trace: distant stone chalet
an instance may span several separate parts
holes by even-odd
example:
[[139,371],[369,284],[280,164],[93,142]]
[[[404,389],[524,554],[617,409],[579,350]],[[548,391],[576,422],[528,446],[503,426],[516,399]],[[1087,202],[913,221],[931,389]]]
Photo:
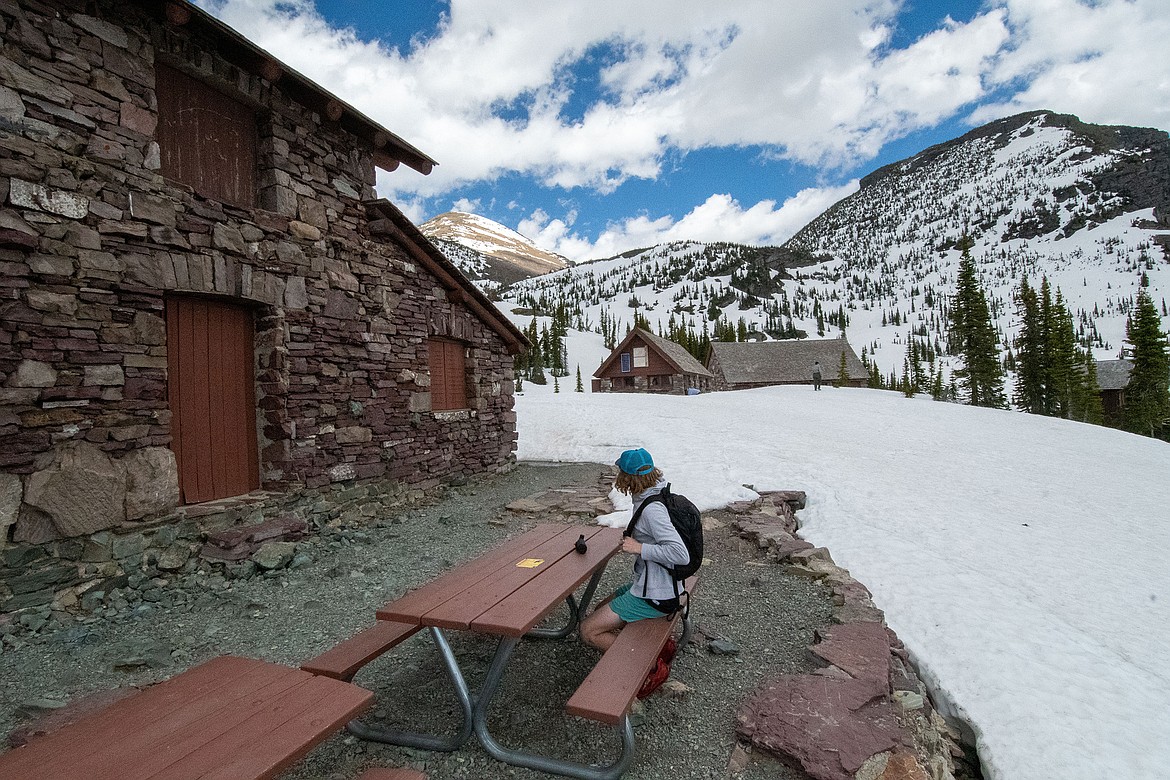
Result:
[[4,0],[0,8],[0,462],[0,613],[51,602],[70,606],[99,569],[112,582],[154,566],[188,572],[209,529],[288,516],[324,523],[338,507],[404,490],[418,490],[511,466],[516,443],[512,358],[528,341],[390,202],[374,197],[375,167],[430,172],[435,161],[187,1],[175,0]]
[[812,384],[813,362],[820,361],[823,384],[833,384],[838,378],[841,355],[845,353],[848,386],[863,387],[867,385],[868,373],[846,339],[803,340],[752,342],[713,342],[705,365],[713,375],[713,388],[719,390],[736,390],[779,385]]
[[591,385],[593,392],[642,392],[672,394],[684,394],[695,391],[705,391],[711,388],[712,374],[682,346],[640,328],[634,328],[595,371]]

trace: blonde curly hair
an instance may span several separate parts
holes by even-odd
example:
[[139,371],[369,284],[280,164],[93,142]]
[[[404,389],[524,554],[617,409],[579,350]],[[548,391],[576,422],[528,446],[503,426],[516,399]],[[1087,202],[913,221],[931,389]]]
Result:
[[628,495],[636,495],[654,486],[663,476],[662,470],[655,468],[651,471],[641,475],[631,475],[619,470],[614,485],[617,490]]

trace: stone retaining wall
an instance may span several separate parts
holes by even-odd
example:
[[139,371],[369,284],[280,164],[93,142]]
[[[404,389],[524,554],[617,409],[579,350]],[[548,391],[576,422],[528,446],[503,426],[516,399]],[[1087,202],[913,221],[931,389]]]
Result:
[[804,507],[805,495],[797,490],[762,493],[758,501],[735,504],[728,508],[737,515],[734,525],[742,536],[755,542],[790,573],[820,581],[833,592],[835,626],[820,633],[810,651],[827,663],[811,675],[786,675],[764,682],[741,707],[737,719],[740,736],[755,746],[798,763],[815,780],[973,780],[980,777],[978,765],[969,761],[958,734],[935,709],[900,640],[885,624],[883,612],[875,606],[867,589],[834,563],[828,551],[798,538],[795,510]]
[[[371,480],[364,483],[341,483],[289,493],[260,494],[181,508],[157,518],[149,527],[100,531],[82,539],[61,539],[42,544],[12,546],[0,552],[0,614],[0,635],[57,629],[80,619],[141,609],[168,608],[194,597],[179,583],[192,579],[227,581],[299,565],[297,539],[343,522],[350,525],[383,520],[403,508],[423,500],[429,493],[395,481]],[[208,541],[228,529],[239,529],[241,535],[257,527],[270,531],[246,546],[245,556],[220,556]]]

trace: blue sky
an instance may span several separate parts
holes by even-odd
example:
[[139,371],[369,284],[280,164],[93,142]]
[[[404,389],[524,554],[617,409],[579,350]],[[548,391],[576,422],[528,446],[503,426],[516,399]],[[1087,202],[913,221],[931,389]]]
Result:
[[418,222],[454,208],[488,216],[577,261],[676,239],[780,243],[835,201],[853,191],[864,174],[998,117],[1045,107],[1099,123],[1170,127],[1170,4],[1162,0],[1039,0],[952,1],[838,0],[828,3],[780,0],[449,0],[200,0],[212,13],[440,162],[429,177],[404,168],[379,175],[378,190]]

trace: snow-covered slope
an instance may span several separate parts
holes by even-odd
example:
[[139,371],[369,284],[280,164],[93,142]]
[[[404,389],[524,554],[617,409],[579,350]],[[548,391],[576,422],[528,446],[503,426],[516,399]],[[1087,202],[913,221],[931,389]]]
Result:
[[[864,389],[783,387],[686,397],[633,394],[576,394],[562,382],[560,394],[529,384],[517,402],[518,458],[612,463],[624,448],[646,446],[674,485],[704,510],[753,496],[751,490],[798,489],[808,492],[800,536],[828,549],[835,561],[868,587],[946,713],[972,726],[987,780],[1165,780],[1170,763],[1170,573],[1164,554],[1169,549],[1170,445],[1149,438],[1060,419],[949,404]],[[711,604],[696,601],[700,617]]]
[[671,318],[700,332],[720,317],[777,338],[800,330],[810,336],[837,336],[842,326],[855,349],[872,355],[884,375],[901,370],[910,334],[922,343],[945,344],[946,314],[961,254],[955,244],[965,234],[974,239],[974,255],[1006,348],[1019,328],[1012,296],[1024,274],[1035,285],[1043,274],[1061,291],[1074,316],[1081,338],[1100,360],[1117,356],[1123,345],[1126,319],[1144,273],[1154,302],[1166,318],[1170,271],[1164,247],[1170,245],[1170,141],[1164,131],[1092,126],[1049,112],[1034,112],[995,122],[866,176],[859,191],[816,218],[783,247],[754,248],[731,244],[675,243],[579,265],[515,284],[502,295],[515,307],[543,311],[563,300],[581,329],[599,330],[601,315],[619,320],[622,334],[638,309],[655,326],[668,327]]

